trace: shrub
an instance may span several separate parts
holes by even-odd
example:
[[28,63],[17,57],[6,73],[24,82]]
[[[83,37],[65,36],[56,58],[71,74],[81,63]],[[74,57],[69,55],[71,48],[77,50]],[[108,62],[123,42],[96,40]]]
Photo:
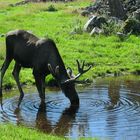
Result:
[[72,28],[72,29],[71,33],[76,34],[82,34],[83,32],[83,27],[82,22],[78,19],[73,23]]
[[47,9],[47,11],[53,12],[58,10],[53,6],[55,5],[50,5]]
[[140,34],[140,21],[137,20],[132,18],[130,18],[126,20],[122,28],[123,32],[127,34],[128,33],[137,34],[135,35]]
[[120,31],[122,24],[120,21],[110,20],[109,19],[108,24],[103,24],[102,27],[103,30],[105,35],[111,35],[115,34]]

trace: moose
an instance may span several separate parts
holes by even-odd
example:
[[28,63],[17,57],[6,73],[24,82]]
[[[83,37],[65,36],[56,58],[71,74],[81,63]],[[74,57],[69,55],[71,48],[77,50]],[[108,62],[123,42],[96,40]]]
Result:
[[12,60],[16,61],[15,62],[14,68],[12,73],[17,84],[20,94],[18,105],[19,107],[24,95],[24,93],[21,87],[19,79],[19,75],[21,68],[21,67],[34,69],[33,70],[33,75],[35,79],[35,83],[41,99],[41,102],[44,103],[45,101],[45,77],[50,74],[55,78],[66,97],[69,99],[72,106],[76,106],[79,105],[79,98],[75,88],[75,84],[76,80],[77,79],[83,74],[87,72],[92,67],[90,66],[84,70],[85,64],[83,61],[82,67],[77,59],[77,62],[79,74],[76,75],[78,76],[73,77],[70,69],[69,72],[68,72],[60,55],[55,43],[52,39],[40,39],[31,33],[31,32],[23,30],[13,30],[15,31],[11,31],[6,34],[6,57],[1,69],[0,84],[0,96],[2,99],[2,84],[4,75],[8,67]]

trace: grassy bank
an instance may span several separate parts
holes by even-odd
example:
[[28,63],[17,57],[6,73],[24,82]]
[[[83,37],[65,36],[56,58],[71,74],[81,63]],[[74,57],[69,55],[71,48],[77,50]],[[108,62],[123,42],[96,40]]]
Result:
[[[92,2],[89,0],[78,0],[74,2],[66,3],[33,3],[16,7],[11,7],[7,5],[10,3],[15,3],[17,0],[8,1],[0,0],[0,23],[1,27],[0,30],[0,34],[4,34],[10,30],[21,29],[29,30],[41,38],[44,37],[49,37],[53,39],[56,43],[59,49],[61,55],[67,68],[69,65],[74,71],[74,73],[77,73],[76,59],[82,60],[86,61],[87,65],[93,65],[92,69],[87,73],[80,78],[83,79],[88,78],[91,80],[98,76],[104,76],[108,74],[116,75],[129,73],[131,72],[138,73],[140,69],[140,46],[139,37],[131,36],[122,41],[118,37],[113,35],[108,37],[100,35],[98,36],[90,37],[88,33],[84,33],[82,30],[84,25],[88,18],[80,16],[80,8],[87,6]],[[22,83],[30,84],[34,83],[34,81],[31,70],[24,69],[21,71],[20,78]],[[11,74],[13,67],[13,63],[12,63],[4,78],[4,86],[12,87],[15,83],[15,82]],[[4,61],[5,55],[5,37],[0,38],[0,67]],[[57,11],[51,12],[49,11],[50,7],[52,7]]]
[[[70,140],[67,138],[61,137],[49,135],[47,134],[45,134],[36,130],[27,128],[22,126],[17,126],[9,124],[3,125],[0,124],[0,137],[1,135],[0,139],[3,140]],[[79,138],[79,140],[100,140],[97,138]]]
[[57,137],[58,136],[47,135],[37,131],[38,130],[34,130],[19,126],[9,125],[10,124],[6,125],[0,125],[0,134],[1,138],[0,139],[3,140],[65,140],[65,138]]

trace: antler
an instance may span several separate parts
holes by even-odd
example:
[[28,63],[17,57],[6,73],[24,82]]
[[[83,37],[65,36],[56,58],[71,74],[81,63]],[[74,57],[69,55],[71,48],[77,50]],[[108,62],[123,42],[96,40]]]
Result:
[[85,65],[85,61],[84,60],[81,68],[80,65],[80,64],[78,60],[76,60],[77,62],[79,74],[77,74],[76,78],[75,76],[75,81],[77,79],[83,74],[90,70],[91,66],[91,64],[85,71],[84,69]]
[[80,66],[80,64],[78,60],[76,60],[78,67],[78,69],[79,73],[77,74],[78,75],[73,78],[67,80],[63,83],[67,83],[76,81],[76,79],[77,79],[82,75],[88,71],[90,70],[91,66],[91,64],[85,71],[84,69],[85,65],[85,61],[84,60],[82,66]]
[[[86,69],[84,70],[85,65],[85,61],[84,60],[82,66],[80,66],[80,64],[78,60],[75,61],[77,61],[78,69],[79,72],[76,76],[72,75],[72,70],[69,66],[67,73],[68,71],[68,73],[70,77],[71,78],[61,83],[62,84],[68,83],[71,82],[75,82],[76,80],[77,79],[82,75],[88,71],[90,70],[91,66],[91,65]],[[59,66],[56,66],[54,71],[51,65],[52,64],[48,64],[48,68],[49,70],[53,76],[59,78],[60,74],[59,73]]]

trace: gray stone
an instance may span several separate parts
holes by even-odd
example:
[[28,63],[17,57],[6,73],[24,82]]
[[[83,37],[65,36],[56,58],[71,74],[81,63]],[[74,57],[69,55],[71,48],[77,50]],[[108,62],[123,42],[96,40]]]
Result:
[[90,15],[90,12],[87,10],[85,10],[81,12],[82,17],[83,16],[87,16]]
[[140,21],[140,9],[138,9],[134,12],[133,13],[133,17]]
[[101,28],[102,23],[103,24],[106,24],[107,23],[105,18],[100,16],[93,15],[87,22],[84,26],[84,31],[91,32],[95,26],[96,27]]
[[93,15],[86,23],[84,26],[84,31],[90,32],[93,28],[91,26],[92,23],[96,20],[97,16]]
[[92,36],[96,34],[100,34],[103,33],[103,30],[97,27],[94,27],[90,34],[90,36]]

